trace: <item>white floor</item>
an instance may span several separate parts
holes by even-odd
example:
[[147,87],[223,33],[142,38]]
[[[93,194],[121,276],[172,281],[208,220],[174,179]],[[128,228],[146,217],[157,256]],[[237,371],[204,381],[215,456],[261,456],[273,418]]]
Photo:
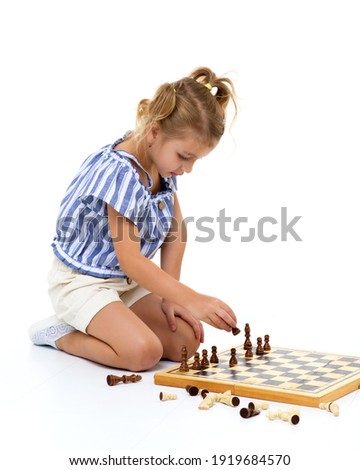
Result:
[[[24,342],[14,350],[12,360],[3,362],[2,371],[1,425],[3,432],[1,458],[6,460],[8,469],[17,468],[20,463],[29,466],[35,464],[37,469],[60,468],[70,468],[69,457],[96,457],[100,458],[130,456],[134,458],[145,457],[202,457],[202,468],[209,468],[215,463],[213,456],[227,455],[226,467],[230,462],[229,456],[234,456],[283,454],[291,457],[291,464],[277,468],[303,469],[306,463],[315,468],[315,463],[326,469],[326,464],[337,464],[349,470],[357,458],[358,450],[360,403],[360,393],[355,392],[338,400],[340,407],[340,417],[334,417],[328,412],[301,406],[301,420],[298,426],[293,426],[281,421],[268,421],[264,412],[252,419],[244,420],[239,415],[239,408],[231,408],[218,403],[208,411],[198,411],[199,397],[189,397],[185,390],[153,385],[154,372],[172,364],[163,361],[154,371],[143,373],[141,382],[108,387],[105,377],[110,373],[121,374],[121,372],[97,365],[50,348],[33,346],[24,338]],[[160,391],[177,392],[178,400],[161,402],[158,397]],[[287,406],[281,403],[270,403],[271,410]],[[249,400],[241,397],[240,406],[246,406]]]

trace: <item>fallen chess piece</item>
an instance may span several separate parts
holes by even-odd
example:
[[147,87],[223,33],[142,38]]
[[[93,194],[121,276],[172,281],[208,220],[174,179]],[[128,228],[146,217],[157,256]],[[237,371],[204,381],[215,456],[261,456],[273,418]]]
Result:
[[269,404],[265,402],[249,402],[248,407],[250,409],[258,411],[265,410],[266,410],[269,408]]
[[242,418],[247,419],[256,416],[260,414],[260,410],[257,410],[249,408],[241,408],[240,412],[239,413]]
[[327,403],[320,403],[319,406],[320,409],[329,411],[330,412],[336,417],[339,416],[339,407],[337,403],[335,402],[329,402]]
[[113,375],[111,374],[107,376],[106,380],[108,385],[111,386],[115,385],[119,383],[130,383],[130,382],[134,383],[139,381],[143,378],[139,375],[135,375],[137,374],[119,376]]
[[178,395],[169,393],[164,392],[160,392],[159,397],[161,401],[176,400]]
[[240,399],[237,397],[232,395],[230,390],[227,391],[223,393],[215,394],[215,401],[225,404],[229,406],[236,407],[240,404]]
[[279,410],[270,411],[266,414],[267,418],[271,420],[281,419],[281,420],[290,423],[288,424],[296,425],[299,423],[300,419],[300,411],[298,407],[292,407],[285,410],[277,409]]
[[214,394],[207,393],[201,402],[198,407],[198,409],[203,410],[207,410],[213,406],[216,401],[215,396]]

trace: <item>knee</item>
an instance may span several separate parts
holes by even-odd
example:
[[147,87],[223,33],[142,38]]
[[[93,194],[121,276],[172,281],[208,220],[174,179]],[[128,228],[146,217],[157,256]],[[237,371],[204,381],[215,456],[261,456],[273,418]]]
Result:
[[200,347],[200,342],[197,338],[196,340],[193,329],[186,323],[183,328],[179,328],[178,336],[176,334],[176,339],[173,343],[171,350],[168,355],[168,359],[172,361],[179,362],[182,360],[181,354],[183,346],[186,346],[188,358],[191,358]]
[[156,337],[150,339],[148,338],[138,338],[132,345],[131,351],[129,353],[128,364],[129,362],[129,370],[136,372],[144,371],[148,370],[152,368],[159,362],[162,357],[163,353],[163,348],[160,340]]

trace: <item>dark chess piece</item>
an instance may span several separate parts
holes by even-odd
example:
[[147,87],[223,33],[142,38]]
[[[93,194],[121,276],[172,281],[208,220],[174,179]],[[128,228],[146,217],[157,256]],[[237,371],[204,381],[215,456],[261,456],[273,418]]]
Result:
[[244,349],[246,350],[250,348],[252,348],[252,344],[250,338],[251,334],[250,333],[250,328],[249,323],[246,323],[245,326],[245,336]]
[[219,360],[217,354],[217,348],[216,346],[212,346],[212,354],[210,358],[210,363],[219,363]]
[[201,367],[204,368],[209,366],[208,353],[209,352],[205,349],[203,349],[202,354]]
[[195,352],[194,356],[194,360],[193,364],[191,368],[194,370],[200,370],[202,369],[200,361],[200,354],[197,352]]
[[263,338],[259,337],[257,338],[257,342],[256,355],[262,355],[264,354],[264,350],[262,344],[262,339]]
[[231,356],[229,362],[229,366],[232,367],[238,364],[238,362],[236,356],[236,348],[231,348]]
[[245,358],[251,358],[253,357],[252,346],[251,346],[247,348],[245,354]]
[[182,346],[181,355],[181,364],[179,370],[181,372],[188,372],[189,370],[188,364],[187,363],[188,355],[186,346]]
[[265,335],[264,338],[264,348],[263,346],[264,352],[268,352],[271,351],[271,347],[269,343],[269,335]]

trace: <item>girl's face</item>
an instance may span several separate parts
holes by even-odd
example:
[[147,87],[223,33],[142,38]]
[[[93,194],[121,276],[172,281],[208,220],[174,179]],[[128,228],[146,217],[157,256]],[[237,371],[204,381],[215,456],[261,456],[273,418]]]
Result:
[[190,174],[196,161],[201,158],[207,155],[215,147],[209,147],[201,144],[194,134],[189,133],[186,137],[177,139],[165,139],[160,130],[154,135],[150,133],[150,138],[149,142],[148,155],[152,162],[156,167],[160,175],[165,178],[182,175],[185,172]]

